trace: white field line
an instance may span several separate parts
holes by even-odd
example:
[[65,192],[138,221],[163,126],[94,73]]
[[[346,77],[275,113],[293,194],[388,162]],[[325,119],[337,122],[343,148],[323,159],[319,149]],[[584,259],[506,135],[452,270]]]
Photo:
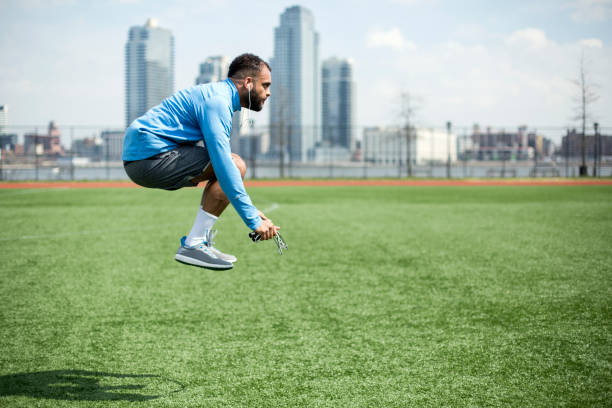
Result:
[[261,212],[267,213],[271,212],[279,208],[279,207],[278,203],[272,203],[271,205]]

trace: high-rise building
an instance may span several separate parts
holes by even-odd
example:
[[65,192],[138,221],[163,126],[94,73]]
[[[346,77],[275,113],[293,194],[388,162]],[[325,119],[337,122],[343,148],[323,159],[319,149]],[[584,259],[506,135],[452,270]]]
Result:
[[200,71],[198,76],[196,79],[196,84],[203,84],[221,81],[227,78],[227,75],[230,63],[228,57],[224,56],[212,56],[207,58],[204,62],[200,64]]
[[[226,79],[229,69],[230,62],[227,56],[212,56],[207,58],[204,62],[200,64],[200,71],[198,76],[196,79],[196,85],[222,81]],[[242,125],[243,113],[240,111],[234,113],[230,138],[230,145],[232,152],[242,155],[244,154],[240,150],[240,138],[244,133],[245,128]]]
[[286,9],[280,16],[280,25],[274,29],[274,56],[271,62],[273,78],[272,82],[270,106],[271,152],[287,151],[291,161],[306,161],[312,154],[313,148],[319,138],[320,116],[320,80],[318,52],[319,46],[319,35],[314,30],[314,18],[310,10],[299,6],[293,6]]
[[349,150],[353,148],[355,125],[355,84],[353,80],[353,64],[351,60],[334,58],[326,59],[322,64],[322,139],[324,144],[328,146],[345,148]]
[[174,90],[174,39],[172,34],[169,30],[158,27],[157,19],[148,19],[144,26],[134,26],[130,28],[128,40],[125,47],[125,55],[126,117],[126,126],[143,114],[152,107],[158,104],[166,97],[172,94]]

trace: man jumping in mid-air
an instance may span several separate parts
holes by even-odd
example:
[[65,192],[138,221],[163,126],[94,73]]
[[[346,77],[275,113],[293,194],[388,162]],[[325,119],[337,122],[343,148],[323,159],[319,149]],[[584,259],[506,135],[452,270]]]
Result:
[[247,169],[244,161],[230,150],[230,136],[233,114],[243,107],[259,112],[270,95],[271,71],[267,63],[253,54],[243,54],[234,59],[229,68],[228,77],[225,81],[195,86],[179,91],[166,99],[133,122],[126,131],[123,148],[124,168],[131,180],[144,187],[172,190],[195,186],[202,181],[207,181],[193,227],[187,236],[183,237],[175,258],[179,262],[212,269],[230,269],[236,260],[235,256],[223,253],[213,246],[213,225],[230,202],[247,226],[264,240],[273,238],[280,228],[254,207],[242,183]]

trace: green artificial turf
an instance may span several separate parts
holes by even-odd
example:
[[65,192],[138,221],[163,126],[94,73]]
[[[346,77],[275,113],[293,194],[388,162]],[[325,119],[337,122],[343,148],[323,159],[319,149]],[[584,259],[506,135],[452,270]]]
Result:
[[0,406],[299,407],[498,407],[611,406],[612,394],[612,187],[347,187],[251,188],[252,200],[279,226],[291,249],[280,257],[272,241],[255,244],[248,239],[248,231],[231,207],[218,223],[217,247],[240,258],[232,271],[216,272],[183,265],[172,260],[181,236],[189,232],[201,191],[193,189],[170,192],[140,189],[0,190],[0,327]]

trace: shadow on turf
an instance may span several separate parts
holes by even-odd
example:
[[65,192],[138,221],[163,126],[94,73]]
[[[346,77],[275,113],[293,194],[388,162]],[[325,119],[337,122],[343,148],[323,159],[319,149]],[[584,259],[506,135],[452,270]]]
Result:
[[[0,397],[9,396],[24,396],[49,399],[66,400],[102,401],[106,400],[125,401],[146,401],[158,398],[162,395],[146,395],[133,392],[147,387],[142,380],[149,379],[165,380],[159,376],[146,374],[139,375],[131,374],[120,374],[80,370],[55,370],[40,372],[11,374],[0,376]],[[127,382],[127,384],[113,385],[102,385],[101,381],[107,382],[111,381]],[[176,381],[168,380],[169,381],[178,384]]]

